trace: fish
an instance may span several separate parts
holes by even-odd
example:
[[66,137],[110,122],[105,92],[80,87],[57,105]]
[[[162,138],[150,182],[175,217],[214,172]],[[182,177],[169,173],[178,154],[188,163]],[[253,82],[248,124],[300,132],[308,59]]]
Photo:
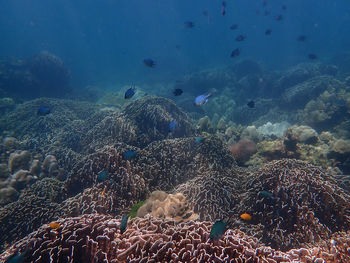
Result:
[[199,136],[200,137],[195,137],[195,143],[200,143],[205,139],[203,137]]
[[249,221],[253,218],[252,217],[251,215],[247,213],[244,213],[240,215],[240,218],[246,221]]
[[283,20],[283,16],[280,14],[278,15],[276,15],[274,19],[277,21],[279,21]]
[[195,26],[194,22],[190,21],[185,21],[184,24],[186,28],[193,28]]
[[227,5],[226,1],[222,1],[222,5],[221,14],[224,16],[226,13],[226,5]]
[[260,197],[273,199],[274,198],[275,198],[271,192],[264,190],[260,191],[258,194]]
[[183,92],[183,90],[179,88],[176,88],[176,90],[175,88],[173,92],[174,96],[180,96]]
[[174,120],[170,122],[168,127],[168,131],[171,132],[173,132],[177,126],[177,122]]
[[208,11],[207,10],[203,10],[202,13],[204,16],[208,16]]
[[49,225],[50,228],[53,229],[58,230],[56,229],[60,228],[60,224],[57,222],[51,222]]
[[107,179],[109,175],[108,171],[104,170],[102,171],[98,174],[97,179],[98,182],[102,182],[106,180]]
[[282,10],[287,10],[287,6],[285,5],[283,5],[281,6]]
[[103,198],[105,194],[105,190],[102,190],[101,195]]
[[236,41],[240,42],[246,39],[246,36],[242,35],[238,35],[235,39]]
[[318,58],[319,57],[315,54],[309,54],[308,57],[309,59],[313,60]]
[[123,159],[125,160],[129,160],[135,158],[137,154],[136,151],[132,150],[129,150],[123,153]]
[[175,45],[175,47],[178,51],[179,50],[181,49],[181,45]]
[[248,102],[247,105],[249,108],[254,108],[255,106],[255,102],[252,100]]
[[125,92],[124,97],[125,99],[129,99],[133,97],[135,93],[136,90],[135,87],[131,86],[133,87],[131,87]]
[[122,217],[121,225],[120,226],[120,231],[122,235],[126,230],[127,229],[128,217],[129,216],[125,215]]
[[271,35],[272,30],[270,29],[268,29],[265,31],[265,35]]
[[18,254],[18,252],[16,252],[16,253],[10,256],[4,263],[21,263],[25,261],[24,254],[22,253],[23,254]]
[[147,58],[143,60],[143,62],[147,67],[154,68],[156,64],[155,61],[149,58]]
[[307,38],[308,37],[304,35],[300,35],[299,37],[298,35],[297,41],[304,42]]
[[230,26],[231,31],[232,30],[234,30],[238,29],[238,26],[240,25],[236,24],[234,24]]
[[265,10],[264,13],[265,17],[266,16],[270,15],[271,12],[269,10]]
[[42,116],[43,116],[47,115],[51,113],[51,111],[49,107],[43,107],[45,106],[41,107],[40,107],[37,112],[37,115]]
[[215,222],[211,229],[211,231],[209,236],[211,240],[217,240],[221,238],[225,233],[227,229],[227,223],[226,223],[221,220]]
[[241,51],[239,48],[234,49],[231,53],[231,57],[233,58],[236,57],[240,55]]
[[268,1],[263,1],[263,7],[266,7],[268,3],[266,2]]
[[208,98],[213,94],[210,93],[206,95],[203,95],[205,94],[197,96],[194,101],[195,105],[197,106],[201,106],[207,103],[208,102]]

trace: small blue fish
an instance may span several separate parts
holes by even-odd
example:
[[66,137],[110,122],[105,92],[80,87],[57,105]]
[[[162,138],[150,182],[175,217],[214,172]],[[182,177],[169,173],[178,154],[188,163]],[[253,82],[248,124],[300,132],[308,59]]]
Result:
[[133,97],[135,93],[135,89],[136,90],[134,86],[130,88],[125,92],[125,94],[124,98],[127,99],[129,99]]
[[123,159],[125,160],[129,160],[135,158],[137,154],[136,151],[132,150],[129,150],[123,153]]
[[211,240],[217,240],[221,238],[223,236],[227,229],[227,223],[226,223],[221,220],[220,221],[216,221],[212,227],[211,231],[209,236]]
[[125,215],[122,217],[121,225],[120,226],[120,231],[122,235],[126,230],[127,229],[128,217],[129,216]]
[[98,182],[102,182],[106,180],[107,179],[109,174],[108,175],[108,171],[104,170],[102,171],[98,174],[97,179]]
[[169,125],[168,130],[169,132],[173,132],[177,126],[177,122],[174,120],[170,122]]
[[200,95],[195,98],[195,105],[197,106],[201,106],[207,103],[208,102],[208,98],[213,94],[208,93],[210,94],[204,95]]
[[155,61],[149,58],[147,58],[143,60],[143,62],[147,67],[151,67],[151,68],[155,67],[156,64]]
[[195,143],[200,143],[205,139],[202,137],[196,137],[195,139]]
[[236,57],[240,55],[241,51],[239,48],[234,49],[231,53],[231,57],[233,58]]
[[50,114],[51,112],[50,108],[46,107],[40,107],[37,112],[37,115],[42,116],[44,116]]

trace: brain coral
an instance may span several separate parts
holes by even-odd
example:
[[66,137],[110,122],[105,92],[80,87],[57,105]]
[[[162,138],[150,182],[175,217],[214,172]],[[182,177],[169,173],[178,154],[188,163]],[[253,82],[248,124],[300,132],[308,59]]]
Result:
[[[349,252],[349,237],[344,234],[340,234],[321,246],[311,249],[301,248],[284,253],[262,245],[256,238],[248,236],[238,230],[228,229],[221,239],[214,241],[208,239],[212,223],[191,221],[178,224],[174,221],[157,219],[149,217],[130,220],[125,234],[120,233],[121,220],[110,217],[95,214],[57,220],[58,228],[53,230],[47,223],[17,243],[0,256],[5,259],[14,253],[22,253],[26,261],[35,262],[96,262],[134,262],[236,262],[304,262],[325,263],[346,262],[350,259]],[[338,261],[339,258],[346,261]]]

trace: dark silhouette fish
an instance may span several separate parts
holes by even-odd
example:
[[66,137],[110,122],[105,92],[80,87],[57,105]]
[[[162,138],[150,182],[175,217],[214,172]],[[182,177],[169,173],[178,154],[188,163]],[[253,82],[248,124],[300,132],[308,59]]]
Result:
[[130,88],[125,92],[124,97],[125,99],[129,99],[133,97],[135,93],[135,87],[132,87]]
[[149,58],[147,58],[143,60],[143,62],[147,67],[151,67],[151,68],[155,67],[156,64],[155,61]]
[[297,40],[301,42],[303,42],[308,38],[304,35],[299,35],[301,36],[298,36]]
[[232,30],[236,30],[238,28],[238,24],[234,24],[230,26],[231,31]]
[[254,108],[255,106],[255,102],[252,100],[248,102],[247,105],[249,108]]
[[183,92],[183,90],[178,88],[173,91],[174,96],[180,96]]
[[102,182],[106,180],[107,179],[109,174],[108,171],[104,170],[102,171],[98,174],[97,179],[98,182]]
[[226,4],[227,6],[226,1],[223,1],[222,4],[222,8],[221,12],[223,16],[226,14]]
[[271,29],[267,29],[265,32],[265,35],[271,35],[272,31]]
[[242,35],[238,35],[240,36],[237,36],[235,40],[239,42],[244,41],[246,38],[246,36]]
[[265,10],[264,13],[265,17],[266,16],[270,15],[271,12],[269,10]]
[[223,236],[227,229],[227,223],[226,223],[221,220],[220,221],[216,221],[212,227],[211,231],[209,236],[211,240],[217,240],[221,238]]
[[194,22],[190,21],[185,21],[184,24],[186,28],[193,28],[195,26]]
[[239,48],[234,49],[231,53],[231,57],[233,58],[239,56],[241,52]]
[[130,160],[136,157],[137,153],[136,155],[136,151],[132,150],[129,150],[123,153],[123,159],[126,160]]
[[37,112],[37,115],[42,116],[44,116],[50,114],[51,112],[50,108],[46,107],[40,107]]
[[308,57],[309,59],[313,60],[318,58],[316,54],[309,54]]
[[204,16],[208,16],[208,11],[207,10],[203,10],[202,13]]
[[266,7],[268,3],[266,2],[268,1],[263,1],[263,7]]
[[276,21],[282,21],[283,20],[283,16],[280,14],[281,15],[276,15],[275,18]]
[[282,5],[281,9],[282,7],[282,10],[287,10],[287,6],[286,5]]

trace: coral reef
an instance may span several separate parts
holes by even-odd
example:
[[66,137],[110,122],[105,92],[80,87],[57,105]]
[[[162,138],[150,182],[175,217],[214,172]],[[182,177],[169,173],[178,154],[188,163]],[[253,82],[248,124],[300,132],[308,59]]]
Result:
[[45,223],[58,218],[63,215],[58,203],[67,197],[64,190],[62,187],[63,183],[53,179],[47,178],[42,181],[36,182],[28,191],[24,191],[21,195],[18,200],[0,208],[0,249],[6,248],[11,243],[23,237],[36,229]]
[[175,187],[173,192],[180,192],[184,194],[189,202],[193,207],[194,212],[199,214],[201,220],[206,220],[213,221],[232,216],[232,212],[239,201],[239,188],[240,186],[237,173],[229,170],[223,171],[203,170],[200,175],[186,182]]
[[[253,233],[257,236],[259,236],[264,243],[283,250],[315,244],[331,237],[331,234],[338,231],[350,231],[350,195],[337,186],[335,178],[330,175],[325,171],[315,166],[299,161],[289,159],[277,160],[263,166],[258,170],[250,173],[245,186],[245,192],[237,210],[237,215],[246,212],[252,214],[251,224],[262,225],[260,233]],[[250,224],[245,226],[238,225],[244,231],[250,233],[253,228]],[[264,191],[270,194],[260,194]],[[233,225],[238,224],[234,221]]]
[[71,91],[71,88],[69,84],[70,78],[70,72],[66,67],[61,59],[55,55],[46,51],[43,51],[38,54],[31,57],[26,61],[27,66],[36,84],[36,89],[32,91],[32,97],[40,96],[43,97],[61,97],[65,95]]
[[317,97],[322,93],[327,90],[327,88],[331,87],[335,89],[339,89],[343,87],[343,84],[339,81],[329,76],[319,76],[310,79],[285,90],[282,95],[281,106],[291,108],[291,109],[296,108],[301,108],[305,106],[309,101]]
[[34,262],[46,262],[50,260],[58,263],[63,262],[183,262],[306,262],[327,262],[332,263],[349,261],[350,257],[348,252],[349,244],[349,237],[342,233],[334,236],[332,240],[324,242],[322,246],[308,249],[304,248],[296,249],[286,252],[277,251],[261,244],[256,238],[248,236],[237,230],[228,229],[220,240],[214,241],[209,240],[209,233],[212,223],[190,221],[186,223],[177,224],[173,221],[156,219],[150,217],[133,219],[128,223],[128,227],[125,233],[121,234],[119,229],[122,220],[96,214],[56,220],[57,229],[52,229],[47,223],[24,239],[18,242],[12,247],[1,255],[3,259],[8,259],[11,254],[18,253],[27,261]]
[[0,62],[0,86],[6,93],[6,95],[21,98],[31,99],[44,96],[47,97],[61,97],[71,92],[71,88],[69,84],[70,80],[70,72],[59,57],[46,51],[43,51],[25,60],[14,59],[10,59]]

